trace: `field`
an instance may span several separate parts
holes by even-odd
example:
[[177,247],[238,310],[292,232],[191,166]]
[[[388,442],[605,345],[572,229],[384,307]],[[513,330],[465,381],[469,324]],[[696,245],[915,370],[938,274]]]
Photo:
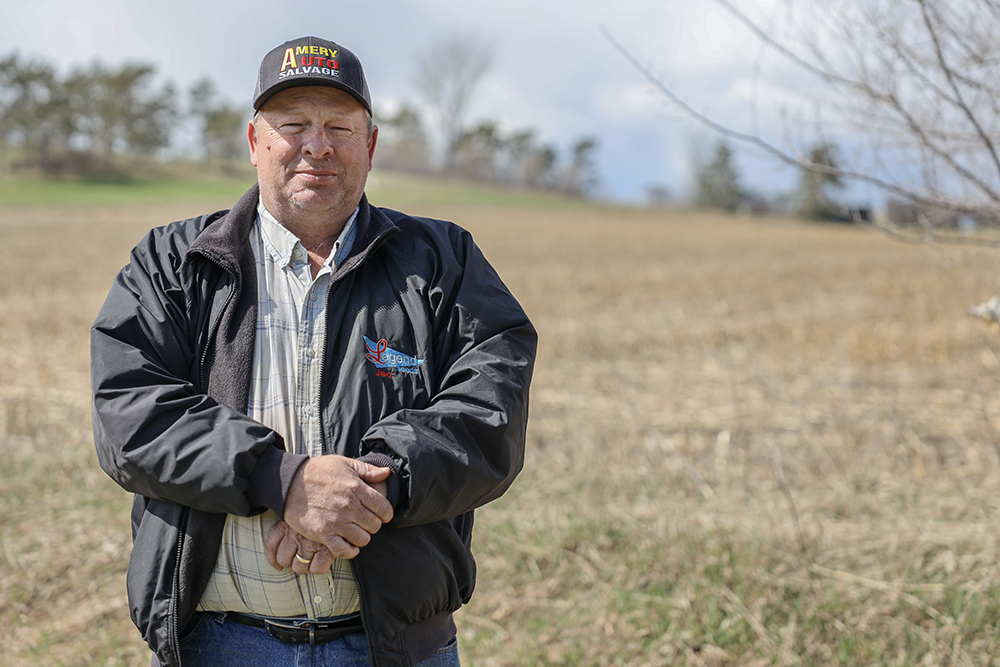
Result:
[[[422,188],[381,188],[372,200],[416,213],[453,219],[467,226],[529,312],[540,333],[526,469],[508,494],[478,514],[475,541],[480,567],[477,595],[459,617],[463,664],[472,667],[572,665],[1000,665],[1000,518],[1000,336],[966,311],[1000,290],[1000,250],[908,245],[858,228],[683,211],[622,209],[545,200],[432,196]],[[123,577],[129,552],[128,497],[98,469],[91,441],[88,391],[88,328],[128,250],[149,227],[231,203],[229,192],[175,203],[4,206],[0,211],[0,552],[0,661],[5,665],[144,665],[149,656],[128,619]]]

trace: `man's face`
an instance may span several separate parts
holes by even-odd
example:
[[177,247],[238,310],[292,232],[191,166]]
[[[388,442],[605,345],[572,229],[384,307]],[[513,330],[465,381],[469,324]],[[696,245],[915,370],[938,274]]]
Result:
[[258,121],[249,125],[248,134],[252,164],[256,167],[263,201],[266,207],[279,221],[290,223],[299,220],[328,220],[334,225],[344,222],[356,208],[363,193],[367,174],[371,170],[377,135],[377,127],[369,137],[365,110],[352,96],[338,89],[325,86],[303,86],[288,89],[273,96],[261,108]]

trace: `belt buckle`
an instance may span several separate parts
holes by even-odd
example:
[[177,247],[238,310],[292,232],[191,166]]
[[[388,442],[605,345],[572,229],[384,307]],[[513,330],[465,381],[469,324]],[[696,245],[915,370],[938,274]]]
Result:
[[308,631],[309,638],[308,642],[311,647],[315,647],[315,622],[311,621],[303,621],[290,623],[286,623],[276,620],[266,619],[265,623],[268,629],[269,634],[281,639],[271,632],[271,627],[292,633],[304,631]]
[[[324,637],[329,637],[329,631],[336,633],[333,638],[355,631],[354,623],[358,621],[356,614],[329,621],[319,621],[308,619],[298,619],[287,621],[276,619],[264,619],[265,627],[270,635],[284,642],[298,644],[308,642],[310,646],[315,647],[317,632],[328,632]],[[350,626],[345,633],[345,626]],[[330,641],[330,637],[322,641]],[[357,629],[362,629],[359,623]]]

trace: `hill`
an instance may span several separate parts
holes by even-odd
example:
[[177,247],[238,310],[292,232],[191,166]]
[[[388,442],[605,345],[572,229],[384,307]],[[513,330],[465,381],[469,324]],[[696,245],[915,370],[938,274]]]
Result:
[[[185,163],[172,163],[147,167],[133,177],[100,181],[43,178],[33,175],[0,175],[0,206],[8,207],[69,206],[116,206],[178,204],[189,203],[227,208],[254,182],[257,176],[250,165],[219,167]],[[556,194],[515,190],[486,185],[477,185],[391,171],[374,170],[370,175],[367,191],[372,200],[384,205],[403,208],[414,205],[455,204],[491,205],[539,208],[579,208],[593,205],[576,198]]]

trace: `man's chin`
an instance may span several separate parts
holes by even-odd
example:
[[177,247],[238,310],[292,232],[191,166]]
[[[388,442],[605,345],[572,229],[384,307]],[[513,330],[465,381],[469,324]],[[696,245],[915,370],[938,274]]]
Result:
[[306,187],[298,189],[291,198],[295,205],[301,208],[318,211],[350,205],[352,209],[357,206],[364,191],[364,183],[359,188],[348,190],[341,188],[333,189],[317,187]]
[[314,215],[325,214],[344,222],[355,210],[361,197],[361,192],[354,198],[349,199],[342,194],[334,195],[327,193],[318,193],[314,191],[300,192],[289,199],[292,209],[303,215]]
[[306,212],[320,213],[329,210],[337,208],[341,203],[343,198],[339,195],[312,188],[307,188],[298,191],[289,198],[290,203],[297,209]]

